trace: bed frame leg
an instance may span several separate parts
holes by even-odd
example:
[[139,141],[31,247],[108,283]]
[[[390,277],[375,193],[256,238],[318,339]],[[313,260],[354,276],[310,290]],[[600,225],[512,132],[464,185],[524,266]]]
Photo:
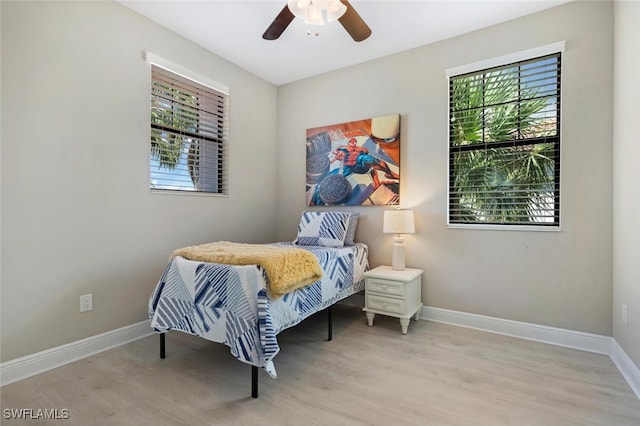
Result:
[[258,398],[258,367],[256,366],[252,366],[252,385],[251,396],[254,398]]
[[328,341],[331,341],[332,339],[332,317],[331,306],[329,306],[327,310],[328,314]]
[[160,335],[159,333],[160,341],[160,357],[161,359],[165,359],[165,334],[167,333],[161,333]]

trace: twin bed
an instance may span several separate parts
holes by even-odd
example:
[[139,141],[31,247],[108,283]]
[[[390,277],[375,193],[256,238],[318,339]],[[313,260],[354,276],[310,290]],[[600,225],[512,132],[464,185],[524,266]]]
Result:
[[331,305],[364,289],[364,273],[368,268],[368,250],[367,245],[353,241],[359,215],[346,212],[303,212],[295,241],[258,245],[221,242],[183,248],[174,252],[149,300],[149,313],[152,328],[160,334],[161,358],[165,355],[164,338],[166,331],[177,330],[227,345],[232,355],[239,360],[252,366],[252,397],[258,398],[258,369],[262,368],[273,378],[277,377],[274,359],[280,349],[276,336],[280,332],[299,323],[310,315],[325,309],[329,309],[329,341],[331,337]]

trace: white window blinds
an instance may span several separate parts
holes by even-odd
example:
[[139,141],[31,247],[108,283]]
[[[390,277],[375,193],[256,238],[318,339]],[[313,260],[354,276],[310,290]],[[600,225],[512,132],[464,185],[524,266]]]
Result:
[[152,63],[151,112],[151,131],[150,188],[156,190],[191,191],[209,193],[228,194],[227,169],[228,125],[228,94],[217,90],[156,65]]
[[549,55],[449,77],[449,224],[464,224],[558,226],[560,218],[560,109],[561,53]]

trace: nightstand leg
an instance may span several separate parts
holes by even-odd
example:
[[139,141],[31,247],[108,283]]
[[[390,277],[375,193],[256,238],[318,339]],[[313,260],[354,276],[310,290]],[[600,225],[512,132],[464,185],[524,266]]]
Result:
[[402,328],[402,332],[403,334],[407,334],[409,322],[410,322],[410,318],[400,318],[400,323]]
[[418,308],[416,312],[413,317],[415,321],[419,321],[420,317],[421,310],[424,304],[420,303]]
[[370,312],[366,312],[366,314],[368,326],[373,326],[373,322],[375,315],[375,313]]

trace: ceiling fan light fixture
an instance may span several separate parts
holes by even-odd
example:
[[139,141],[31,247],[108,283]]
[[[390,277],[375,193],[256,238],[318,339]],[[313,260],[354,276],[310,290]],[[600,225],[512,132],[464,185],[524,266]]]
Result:
[[339,0],[288,0],[287,5],[293,15],[303,20],[307,25],[323,25],[327,22],[332,22],[336,21],[347,11],[347,7]]
[[347,11],[347,7],[339,0],[333,0],[326,9],[327,13],[327,22],[333,22],[339,19]]
[[288,0],[287,6],[291,12],[296,17],[300,18],[305,19],[307,15],[309,6],[311,2],[308,0]]
[[317,5],[312,1],[309,5],[307,10],[307,14],[304,20],[305,23],[311,25],[324,25],[323,12],[319,5]]
[[[298,17],[308,24],[316,25],[322,25],[327,22],[339,21],[342,26],[355,42],[360,42],[368,38],[371,34],[371,30],[363,19],[353,7],[348,0],[288,0],[287,3],[263,33],[262,38],[266,40],[274,40],[278,39],[295,18]],[[319,32],[314,30],[317,36]],[[310,35],[311,30],[307,31]]]

